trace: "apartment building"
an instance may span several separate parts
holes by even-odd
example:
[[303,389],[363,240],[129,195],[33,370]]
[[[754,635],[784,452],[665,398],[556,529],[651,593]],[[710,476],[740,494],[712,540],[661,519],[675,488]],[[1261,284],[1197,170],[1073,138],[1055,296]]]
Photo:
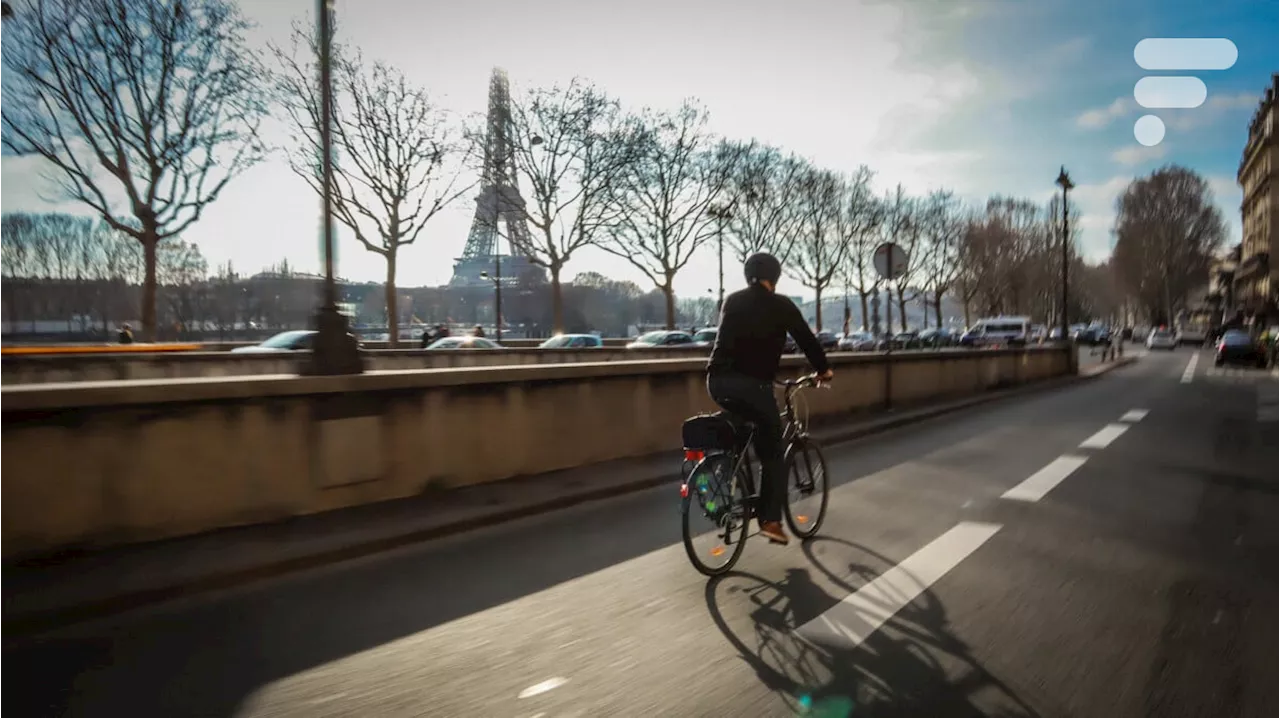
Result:
[[1243,309],[1247,318],[1258,323],[1274,324],[1277,320],[1277,216],[1280,209],[1277,175],[1277,97],[1280,93],[1280,82],[1275,74],[1250,124],[1248,138],[1239,167],[1237,179],[1243,193],[1241,212],[1243,228],[1240,259],[1234,278],[1235,299]]

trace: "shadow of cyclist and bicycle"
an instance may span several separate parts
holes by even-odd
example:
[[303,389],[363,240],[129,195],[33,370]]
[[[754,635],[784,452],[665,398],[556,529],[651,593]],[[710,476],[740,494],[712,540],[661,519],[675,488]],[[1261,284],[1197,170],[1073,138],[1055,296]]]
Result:
[[[862,546],[836,538],[819,537],[802,545],[810,567],[789,569],[782,581],[772,581],[740,570],[709,580],[705,590],[706,603],[713,621],[741,658],[755,671],[762,685],[779,696],[795,714],[836,718],[851,716],[997,716],[1001,718],[1030,718],[1039,714],[975,660],[964,643],[948,631],[947,614],[934,592],[925,589],[855,648],[833,649],[802,637],[795,632],[895,564],[890,560]],[[750,608],[749,621],[727,617],[721,606],[727,603],[741,604],[744,598]],[[834,596],[813,580],[813,570],[844,595]]]

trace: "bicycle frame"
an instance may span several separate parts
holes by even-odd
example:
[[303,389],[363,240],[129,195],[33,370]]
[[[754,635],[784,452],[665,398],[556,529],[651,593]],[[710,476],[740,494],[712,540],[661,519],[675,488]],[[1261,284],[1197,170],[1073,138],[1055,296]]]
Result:
[[[797,380],[780,384],[785,387],[784,396],[784,407],[780,415],[784,424],[781,440],[782,447],[789,447],[793,442],[808,437],[807,428],[798,416],[794,404],[794,397],[802,388],[807,388],[814,377],[810,375]],[[745,464],[747,481],[747,495],[753,497],[756,493],[754,482],[754,475],[748,457],[748,451],[754,444],[755,431],[753,428],[740,450],[736,450],[730,484],[730,494],[731,498],[737,489],[738,469]]]

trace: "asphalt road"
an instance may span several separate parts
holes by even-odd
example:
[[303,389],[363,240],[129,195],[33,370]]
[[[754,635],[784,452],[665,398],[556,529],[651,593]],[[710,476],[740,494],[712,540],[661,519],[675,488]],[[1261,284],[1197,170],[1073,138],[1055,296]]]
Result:
[[1145,355],[1138,363],[1082,384],[992,404],[828,450],[834,488],[822,537],[783,548],[752,540],[735,574],[709,582],[689,566],[679,541],[677,491],[665,487],[257,585],[75,627],[4,648],[4,708],[10,716],[542,716],[885,716],[1274,716],[1277,712],[1277,469],[1276,378],[1254,370],[1215,370],[1205,355],[1186,380],[1190,350]]

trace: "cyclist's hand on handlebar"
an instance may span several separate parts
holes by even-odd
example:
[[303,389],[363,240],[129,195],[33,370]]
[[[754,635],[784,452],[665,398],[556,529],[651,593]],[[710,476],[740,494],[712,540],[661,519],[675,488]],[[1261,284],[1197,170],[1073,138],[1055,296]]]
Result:
[[832,381],[833,377],[833,372],[830,368],[824,372],[817,375],[817,380],[823,383]]

